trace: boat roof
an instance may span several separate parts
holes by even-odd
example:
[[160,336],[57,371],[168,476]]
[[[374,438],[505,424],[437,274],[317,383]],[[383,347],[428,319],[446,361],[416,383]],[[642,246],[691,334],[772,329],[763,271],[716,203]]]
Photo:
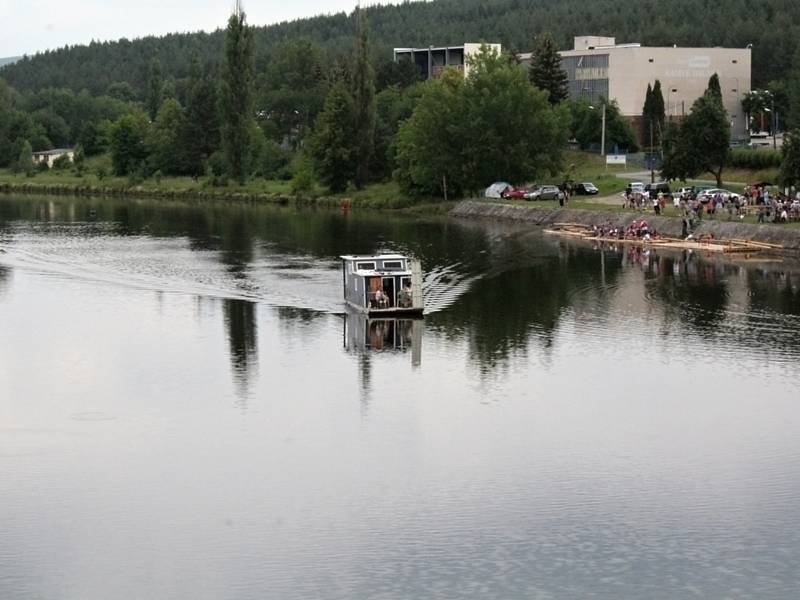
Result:
[[379,255],[341,255],[340,258],[344,260],[357,261],[364,261],[387,260],[403,260],[407,258],[406,256],[398,254],[381,254]]

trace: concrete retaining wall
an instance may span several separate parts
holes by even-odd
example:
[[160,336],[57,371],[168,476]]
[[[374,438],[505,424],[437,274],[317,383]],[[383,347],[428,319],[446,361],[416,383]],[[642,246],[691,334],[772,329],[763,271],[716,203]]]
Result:
[[[661,234],[672,237],[680,237],[682,232],[682,223],[680,219],[672,217],[661,217],[633,212],[610,212],[568,209],[570,208],[547,209],[529,205],[512,205],[507,203],[469,200],[457,204],[450,214],[459,218],[504,220],[541,226],[546,226],[561,222],[577,223],[592,226],[610,223],[614,226],[625,227],[634,220],[644,218]],[[700,223],[696,222],[695,234],[710,234],[719,239],[744,239],[783,245],[786,250],[800,252],[800,229],[786,228],[779,224],[767,224],[761,225],[741,223],[736,221],[726,221],[727,215],[718,220],[704,219]]]

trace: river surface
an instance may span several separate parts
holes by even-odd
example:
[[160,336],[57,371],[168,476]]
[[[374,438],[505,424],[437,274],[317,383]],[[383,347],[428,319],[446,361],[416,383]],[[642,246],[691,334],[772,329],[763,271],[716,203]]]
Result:
[[[800,265],[790,261],[733,262],[687,254],[597,248],[519,228],[448,220],[217,204],[167,204],[144,201],[0,198],[0,599],[272,599],[797,598],[800,593]],[[369,321],[344,314],[339,254],[401,251],[421,258],[426,279],[425,321]]]

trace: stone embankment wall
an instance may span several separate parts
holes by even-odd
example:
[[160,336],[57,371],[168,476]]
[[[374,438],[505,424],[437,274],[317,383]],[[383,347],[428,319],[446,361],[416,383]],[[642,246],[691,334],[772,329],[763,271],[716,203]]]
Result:
[[[609,212],[571,209],[567,208],[549,209],[528,205],[513,205],[507,203],[469,200],[457,204],[450,214],[455,217],[513,221],[546,227],[558,223],[575,223],[591,226],[609,224],[618,227],[625,227],[635,220],[643,218],[662,235],[673,237],[680,237],[682,232],[682,220],[674,217],[662,217],[632,212]],[[695,235],[704,234],[711,234],[718,239],[750,240],[782,245],[786,250],[800,252],[800,229],[785,227],[779,224],[769,224],[759,225],[728,221],[726,215],[715,220],[707,218],[695,223]]]

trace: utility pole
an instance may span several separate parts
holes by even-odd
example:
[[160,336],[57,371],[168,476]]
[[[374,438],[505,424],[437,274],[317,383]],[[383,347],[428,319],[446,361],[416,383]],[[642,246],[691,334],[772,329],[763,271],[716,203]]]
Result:
[[771,103],[772,119],[773,121],[772,126],[773,148],[775,150],[777,149],[776,138],[777,119],[777,115],[775,111],[775,101],[774,94],[771,94]]
[[650,154],[649,158],[651,175],[651,184],[655,182],[654,171],[654,148],[653,121],[651,117],[650,122]]

